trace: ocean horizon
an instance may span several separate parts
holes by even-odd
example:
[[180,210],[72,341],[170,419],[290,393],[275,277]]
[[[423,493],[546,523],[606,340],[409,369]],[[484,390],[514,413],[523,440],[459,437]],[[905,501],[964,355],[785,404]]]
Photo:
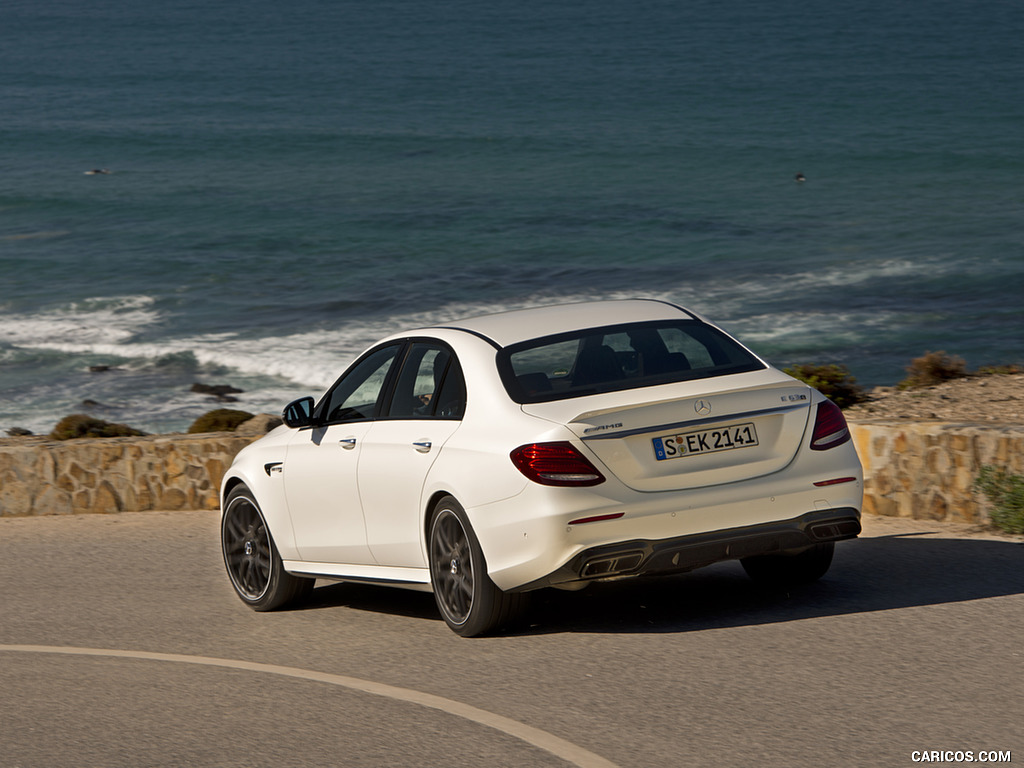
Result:
[[650,297],[682,304],[719,324],[773,364],[842,363],[866,387],[896,384],[913,358],[939,349],[965,359],[969,367],[1024,362],[1024,45],[1024,6],[991,0],[965,5],[943,0],[923,6],[877,2],[824,3],[548,1],[481,6],[468,0],[274,3],[256,0],[241,8],[178,1],[50,0],[8,3],[0,12],[0,168],[0,430],[19,427],[46,434],[62,416],[82,411],[151,432],[180,431],[218,403],[190,390],[196,382],[241,388],[233,408],[275,413],[296,396],[321,393],[367,345],[389,332],[517,307],[606,298]]

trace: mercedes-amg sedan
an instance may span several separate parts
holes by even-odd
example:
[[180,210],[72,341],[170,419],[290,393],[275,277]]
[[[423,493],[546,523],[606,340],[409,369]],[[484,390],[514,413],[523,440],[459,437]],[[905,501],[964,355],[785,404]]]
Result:
[[680,572],[736,558],[753,578],[781,584],[817,579],[829,569],[835,542],[859,535],[863,474],[842,412],[817,391],[777,370],[699,314],[656,300],[627,300],[562,305],[506,312],[397,333],[364,352],[320,399],[303,398],[286,406],[283,425],[240,452],[223,480],[221,538],[226,569],[239,598],[258,611],[277,609],[307,594],[317,578],[383,584],[432,591],[445,622],[460,635],[473,636],[500,628],[521,611],[525,594],[543,587],[577,589],[600,579]]

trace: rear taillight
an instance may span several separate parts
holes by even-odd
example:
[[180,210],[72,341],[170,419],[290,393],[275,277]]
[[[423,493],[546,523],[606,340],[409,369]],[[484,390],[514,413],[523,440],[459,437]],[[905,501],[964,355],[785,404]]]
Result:
[[596,485],[605,481],[604,477],[592,463],[569,442],[550,442],[524,445],[511,452],[510,457],[513,463],[527,478],[542,485],[579,487]]
[[810,446],[811,450],[827,450],[843,444],[850,440],[851,435],[845,418],[840,408],[831,401],[826,400],[818,404],[813,432]]

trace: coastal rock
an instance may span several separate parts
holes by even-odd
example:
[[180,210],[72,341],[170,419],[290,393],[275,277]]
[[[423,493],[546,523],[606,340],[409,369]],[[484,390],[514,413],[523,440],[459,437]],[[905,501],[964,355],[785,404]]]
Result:
[[245,411],[226,409],[218,409],[199,416],[188,429],[189,434],[216,432],[234,432],[240,424],[253,418],[253,414]]
[[72,414],[61,419],[50,434],[51,438],[57,440],[66,440],[101,437],[108,438],[127,436],[141,436],[146,433],[126,425],[113,423],[102,420],[83,414]]
[[248,420],[241,423],[235,430],[235,434],[261,436],[269,432],[283,423],[282,417],[265,413],[259,414]]

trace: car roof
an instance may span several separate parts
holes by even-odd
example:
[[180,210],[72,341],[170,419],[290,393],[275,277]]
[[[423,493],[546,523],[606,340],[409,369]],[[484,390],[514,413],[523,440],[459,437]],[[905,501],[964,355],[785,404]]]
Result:
[[596,327],[638,322],[662,320],[701,319],[698,315],[668,302],[651,299],[626,299],[562,304],[507,311],[457,320],[437,327],[464,331],[484,338],[501,347],[548,335]]

